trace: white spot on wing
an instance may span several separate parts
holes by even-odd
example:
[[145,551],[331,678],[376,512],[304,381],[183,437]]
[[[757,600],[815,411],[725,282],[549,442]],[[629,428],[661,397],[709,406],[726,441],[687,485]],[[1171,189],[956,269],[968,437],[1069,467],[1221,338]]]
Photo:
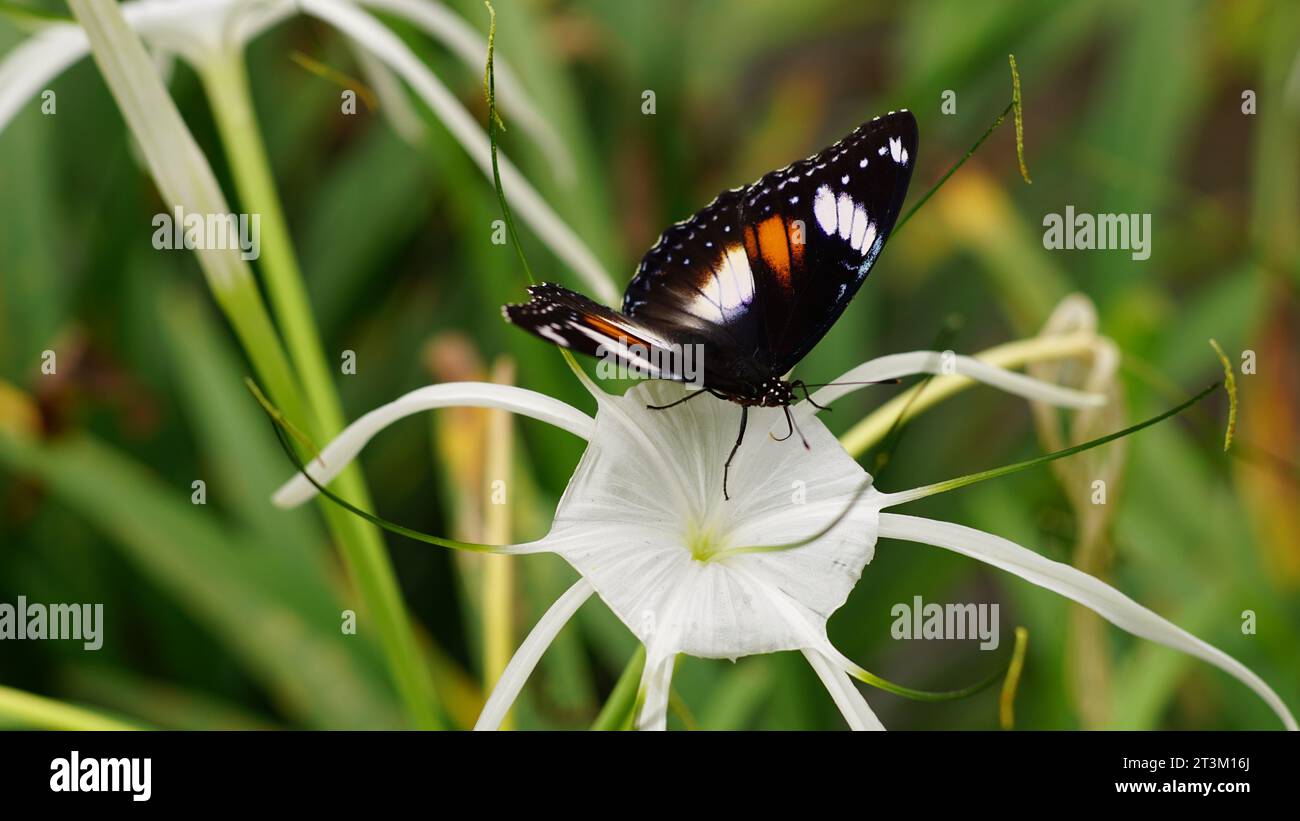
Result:
[[569,341],[555,331],[549,326],[537,326],[536,330],[539,335],[559,346],[565,348],[571,347]]
[[903,148],[901,138],[890,138],[889,145],[890,154],[896,163],[905,163],[907,158],[907,153]]
[[860,205],[854,209],[852,225],[850,236],[850,244],[855,250],[862,251],[863,247],[862,244],[869,221],[867,214]]
[[[753,277],[744,248],[738,244],[731,247],[725,257],[730,273],[730,279],[733,284],[732,290],[735,295],[734,299],[728,299],[728,290],[724,285],[724,298],[722,305],[725,313],[730,314],[748,305],[752,301],[754,294],[754,286]],[[724,282],[729,278],[724,276]]]
[[874,222],[868,224],[861,244],[860,250],[864,256],[868,253],[873,245],[876,238],[877,232]]
[[828,186],[822,185],[816,191],[814,202],[814,214],[824,234],[830,235],[835,231],[836,223],[836,209],[835,198]]
[[[722,304],[722,294],[718,276],[710,276],[707,280],[702,290],[704,296],[711,303],[714,309]],[[708,306],[700,306],[703,308]]]
[[[575,329],[592,339],[604,350],[611,352],[630,365],[642,367],[653,377],[660,377],[662,373],[661,369],[650,359],[633,353],[626,344],[624,340],[615,340],[582,325],[575,325]],[[638,346],[639,353],[644,346]]]
[[847,240],[849,238],[854,208],[853,201],[847,193],[841,193],[837,201],[838,211],[837,217],[838,221],[838,232],[840,237]]

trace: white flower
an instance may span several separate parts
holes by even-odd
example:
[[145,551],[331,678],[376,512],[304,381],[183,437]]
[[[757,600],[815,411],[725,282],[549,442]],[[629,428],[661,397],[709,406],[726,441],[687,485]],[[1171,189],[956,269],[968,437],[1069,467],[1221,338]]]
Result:
[[[431,0],[136,0],[121,4],[122,16],[164,62],[174,54],[190,63],[200,74],[215,73],[217,82],[249,41],[297,12],[330,23],[354,43],[398,130],[408,135],[414,127],[400,94],[391,93],[395,83],[387,71],[395,73],[423,100],[490,178],[489,138],[462,104],[393,31],[382,24],[367,8],[401,17],[443,43],[479,72],[487,52],[482,37],[447,8]],[[90,42],[81,25],[57,22],[46,25],[0,59],[0,132],[39,91],[65,70],[90,53]],[[503,185],[519,214],[604,302],[617,300],[617,289],[591,252],[505,157],[499,162]],[[499,103],[541,147],[561,181],[572,179],[572,161],[559,138],[529,101],[511,67],[497,59],[495,75]],[[151,163],[162,189],[187,187],[185,166],[159,164]],[[157,107],[128,97],[119,101],[129,121],[151,122],[159,116]],[[137,138],[144,140],[139,128],[132,128]],[[190,167],[202,159],[187,158]]]
[[[882,728],[849,676],[866,680],[871,676],[837,651],[827,639],[826,620],[847,598],[882,537],[926,543],[974,557],[1080,602],[1130,633],[1177,648],[1220,667],[1254,689],[1293,730],[1296,722],[1276,694],[1249,669],[1091,576],[995,536],[955,524],[884,512],[924,492],[883,493],[817,418],[810,402],[795,407],[797,423],[811,448],[773,438],[785,428],[780,409],[750,409],[749,433],[732,466],[728,502],[722,494],[722,466],[735,439],[739,408],[708,395],[664,411],[645,407],[683,397],[684,386],[652,380],[614,397],[588,384],[599,405],[595,420],[555,399],[524,389],[476,383],[443,384],[417,390],[362,417],[325,448],[307,470],[316,482],[328,482],[381,428],[421,410],[455,405],[503,408],[552,423],[590,441],[559,504],[550,533],[537,542],[498,548],[503,553],[555,552],[583,576],[538,622],[506,669],[478,720],[477,729],[496,729],[544,651],[579,606],[595,593],[646,646],[638,727],[664,729],[674,659],[678,653],[726,659],[784,650],[802,651],[853,729]],[[1037,401],[1072,407],[1094,406],[1101,398],[1045,383],[964,357],[949,361],[957,373]],[[836,382],[878,380],[941,371],[946,357],[934,351],[885,356],[857,367]],[[290,507],[313,497],[317,488],[300,474],[275,493],[275,503]],[[821,405],[856,388],[842,385],[822,389],[814,398]]]

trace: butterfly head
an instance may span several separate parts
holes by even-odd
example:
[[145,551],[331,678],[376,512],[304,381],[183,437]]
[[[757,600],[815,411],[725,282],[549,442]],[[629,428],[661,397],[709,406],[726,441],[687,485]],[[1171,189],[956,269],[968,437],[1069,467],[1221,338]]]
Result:
[[753,403],[763,407],[781,407],[788,406],[794,402],[795,398],[794,391],[791,383],[776,377],[771,377],[760,384]]

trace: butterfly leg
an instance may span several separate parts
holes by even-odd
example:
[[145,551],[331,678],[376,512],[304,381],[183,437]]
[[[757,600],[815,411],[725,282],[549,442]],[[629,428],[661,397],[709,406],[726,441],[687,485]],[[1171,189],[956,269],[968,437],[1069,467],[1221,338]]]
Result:
[[729,496],[727,490],[728,476],[730,466],[735,455],[742,442],[746,430],[747,422],[748,406],[742,406],[742,411],[739,431],[734,445],[724,465],[724,499],[729,501]]
[[785,410],[788,423],[794,432],[799,434],[803,447],[807,450],[811,450],[810,444],[795,423],[790,410],[790,406],[786,404]]
[[784,407],[787,424],[787,432],[784,436],[776,437],[769,432],[769,435],[774,441],[781,442],[788,440],[794,433],[794,426],[788,404]]
[[658,405],[646,404],[647,409],[662,410],[668,409],[676,406],[705,393],[705,390],[696,390],[688,392],[685,397],[670,403],[663,405]]

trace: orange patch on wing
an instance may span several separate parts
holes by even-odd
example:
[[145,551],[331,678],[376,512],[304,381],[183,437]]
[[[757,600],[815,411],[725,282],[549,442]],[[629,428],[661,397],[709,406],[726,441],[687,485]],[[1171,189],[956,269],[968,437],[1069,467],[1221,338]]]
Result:
[[745,225],[743,235],[745,248],[746,252],[751,259],[755,258],[759,256],[758,241],[753,227],[749,225]]
[[788,227],[788,233],[789,247],[792,251],[793,255],[792,266],[795,269],[801,269],[803,265],[804,250],[806,243],[806,238],[804,225],[802,221],[798,221],[797,225],[793,224]]
[[760,257],[772,271],[785,290],[790,291],[790,248],[783,218],[776,216],[758,223],[758,230],[750,225],[745,225],[745,250],[751,260]]
[[791,248],[795,248],[796,264],[802,260],[802,245],[793,243],[783,218],[777,215],[769,218],[758,224],[757,228],[746,226],[744,237],[747,251],[751,258],[760,256],[777,278],[784,289],[789,290],[791,286]]
[[583,317],[587,325],[614,340],[626,340],[627,343],[638,344],[649,347],[649,343],[637,337],[626,330],[598,316],[588,315]]

